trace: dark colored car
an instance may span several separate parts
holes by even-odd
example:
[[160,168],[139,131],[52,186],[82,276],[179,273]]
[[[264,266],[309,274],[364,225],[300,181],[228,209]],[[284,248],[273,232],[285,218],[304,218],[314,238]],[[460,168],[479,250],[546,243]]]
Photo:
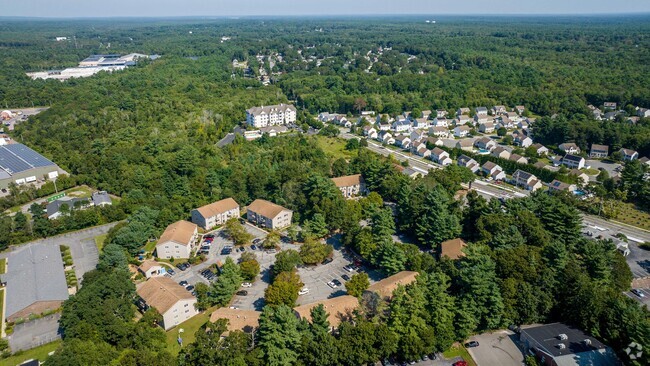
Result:
[[257,250],[257,249],[256,245],[252,245],[250,246],[251,250]]
[[324,265],[325,265],[332,262],[334,260],[331,258],[325,258],[327,259],[323,260],[321,264]]
[[337,285],[337,286],[341,286],[342,284],[338,279],[334,279],[331,281]]
[[237,291],[236,294],[236,295],[243,296],[244,296],[248,295],[248,291],[244,290],[239,290],[241,291]]
[[345,281],[349,281],[350,279],[350,278],[347,274],[343,274],[342,276],[341,274],[341,278],[345,280]]
[[171,275],[174,275],[175,273],[176,272],[172,269],[167,269],[166,272]]
[[260,243],[262,240],[263,239],[257,238],[253,240],[253,243],[256,244]]
[[213,234],[207,234],[203,237],[206,238],[213,238],[216,236]]
[[184,287],[186,287],[188,284],[188,282],[184,280],[182,281],[180,281],[179,284],[180,285]]
[[186,290],[190,291],[194,290],[194,286],[192,285],[190,285],[186,287]]
[[468,348],[478,347],[479,346],[479,342],[475,341],[472,341],[468,342],[464,345]]

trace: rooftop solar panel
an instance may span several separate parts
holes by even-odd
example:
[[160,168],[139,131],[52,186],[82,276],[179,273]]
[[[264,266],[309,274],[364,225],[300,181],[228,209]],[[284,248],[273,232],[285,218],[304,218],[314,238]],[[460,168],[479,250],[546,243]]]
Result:
[[8,145],[0,146],[0,168],[11,175],[31,169],[39,167],[54,166],[55,164],[33,150],[22,144],[12,144]]
[[13,153],[18,156],[29,164],[35,167],[42,167],[46,166],[55,165],[54,163],[49,160],[25,145],[19,144],[12,144],[4,146],[8,149]]

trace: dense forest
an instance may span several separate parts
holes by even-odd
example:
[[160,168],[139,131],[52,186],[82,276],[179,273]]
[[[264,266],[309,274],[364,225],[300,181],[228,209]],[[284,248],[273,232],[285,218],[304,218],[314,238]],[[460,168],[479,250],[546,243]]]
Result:
[[[650,23],[647,16],[614,17],[504,18],[442,18],[433,26],[416,17],[361,19],[282,19],[18,21],[4,20],[0,26],[0,105],[6,108],[48,106],[52,108],[20,124],[11,135],[40,152],[71,173],[74,184],[85,184],[123,197],[117,208],[90,211],[53,224],[56,228],[29,226],[24,217],[0,217],[0,230],[12,230],[11,240],[20,241],[27,235],[52,235],[82,222],[92,224],[130,217],[109,234],[97,269],[85,275],[82,290],[65,303],[61,320],[63,347],[47,361],[47,365],[185,365],[204,364],[233,365],[361,365],[394,355],[405,359],[444,349],[473,333],[526,323],[562,321],[578,326],[609,344],[626,362],[625,347],[633,340],[650,349],[650,314],[621,293],[629,288],[631,272],[611,242],[582,238],[578,213],[566,197],[542,194],[506,202],[486,201],[470,192],[465,206],[453,199],[461,184],[474,178],[465,168],[449,167],[413,181],[400,173],[392,162],[358,147],[349,160],[328,157],[314,137],[295,135],[246,142],[241,136],[224,149],[215,143],[245,118],[245,108],[291,101],[299,107],[299,123],[306,124],[319,111],[358,113],[362,108],[390,114],[413,110],[524,104],[530,117],[539,117],[541,142],[551,145],[574,140],[584,149],[593,142],[635,149],[650,156],[650,125],[646,119],[632,125],[623,120],[604,122],[594,120],[586,106],[612,100],[630,112],[632,106],[650,107]],[[150,311],[134,323],[134,289],[126,268],[130,257],[152,236],[174,220],[187,219],[191,208],[226,197],[234,197],[241,206],[261,197],[294,209],[296,221],[317,232],[341,233],[343,242],[386,275],[407,269],[420,272],[417,283],[399,289],[390,305],[365,302],[354,320],[330,335],[322,308],[314,311],[312,325],[298,320],[285,305],[267,306],[260,321],[259,340],[236,331],[223,338],[224,323],[207,324],[177,358],[167,352],[164,333],[153,325],[160,315]],[[162,55],[122,71],[62,82],[29,79],[25,72],[72,67],[90,54],[132,52]],[[343,201],[328,177],[362,173],[373,195],[361,203]],[[470,243],[466,257],[458,261],[436,260],[428,251],[459,235]],[[636,164],[623,182],[639,182],[645,172]],[[395,243],[391,237],[395,232],[406,233],[414,244]],[[24,200],[14,197],[0,205],[4,208]],[[395,212],[383,207],[383,201],[397,204]],[[641,196],[649,187],[628,188]],[[233,67],[234,60],[248,63],[245,68]],[[55,42],[56,36],[68,36],[68,41]]]

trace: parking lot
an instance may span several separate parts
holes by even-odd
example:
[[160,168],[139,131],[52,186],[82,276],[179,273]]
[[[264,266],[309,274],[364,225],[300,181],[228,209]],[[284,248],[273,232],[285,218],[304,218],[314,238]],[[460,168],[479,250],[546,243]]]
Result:
[[518,337],[516,334],[508,330],[502,330],[491,333],[486,333],[471,337],[469,341],[478,341],[480,346],[467,348],[468,352],[476,362],[478,366],[519,366],[523,364],[524,358],[523,354],[519,349],[516,344]]

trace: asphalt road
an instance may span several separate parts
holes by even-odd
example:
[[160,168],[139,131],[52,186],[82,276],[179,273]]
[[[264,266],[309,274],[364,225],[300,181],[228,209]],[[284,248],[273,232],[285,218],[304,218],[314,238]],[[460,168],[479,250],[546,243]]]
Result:
[[516,336],[513,332],[506,330],[502,330],[491,333],[487,333],[471,337],[470,340],[479,342],[479,347],[466,348],[478,366],[522,366],[524,359],[523,355],[515,343]]

